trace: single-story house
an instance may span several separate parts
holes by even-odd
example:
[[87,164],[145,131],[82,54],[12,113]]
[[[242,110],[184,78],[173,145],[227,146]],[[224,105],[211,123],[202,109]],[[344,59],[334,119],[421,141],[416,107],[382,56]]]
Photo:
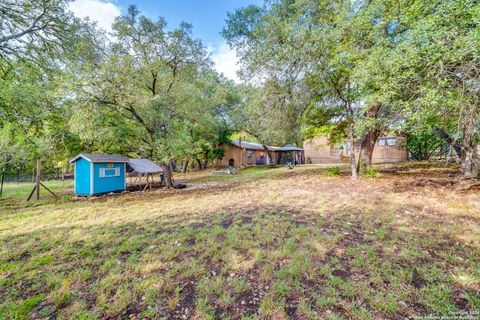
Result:
[[[274,165],[288,163],[286,162],[299,164],[304,163],[303,149],[292,145],[286,145],[282,147],[270,146],[265,146],[261,144],[252,142],[236,140],[232,140],[228,143],[224,143],[222,147],[224,151],[224,155],[222,159],[217,162],[217,165],[226,166],[232,165],[236,167],[262,165]],[[270,159],[267,158],[269,153]]]
[[[337,164],[350,155],[350,143],[346,142],[331,144],[326,136],[320,136],[311,139],[305,140],[303,144],[306,162],[312,164]],[[406,141],[405,137],[393,135],[383,135],[378,138],[373,151],[372,158],[372,164],[407,161],[408,159],[408,153],[406,147]],[[357,160],[358,158],[358,150],[357,152]]]

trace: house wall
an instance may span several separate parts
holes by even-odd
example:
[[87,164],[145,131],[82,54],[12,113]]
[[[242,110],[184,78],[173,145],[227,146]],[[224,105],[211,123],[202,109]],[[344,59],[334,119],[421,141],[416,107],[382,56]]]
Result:
[[317,137],[310,139],[304,141],[303,146],[305,158],[305,162],[308,164],[328,164],[339,163],[341,159],[340,158],[341,154],[346,155],[346,148],[342,151],[339,147],[339,145],[329,145],[327,137],[321,136],[323,137]]
[[[238,147],[228,144],[223,144],[222,147],[224,150],[224,157],[216,164],[223,166],[228,166],[229,160],[232,159],[234,160],[234,167],[247,166],[252,166],[256,165],[257,159],[263,156],[266,160],[266,151],[262,150],[244,150]],[[277,164],[279,156],[277,152],[270,151],[272,165]]]
[[[406,148],[406,139],[400,136],[396,136],[397,144],[394,146],[382,146],[378,145],[378,140],[377,140],[372,156],[372,163],[382,163],[393,162],[408,161],[408,152]],[[383,136],[378,139],[390,137],[392,136]]]
[[[347,143],[343,144],[344,148],[342,152],[338,145],[329,145],[327,137],[321,136],[323,137],[316,137],[311,139],[305,140],[303,145],[306,163],[315,164],[338,164],[348,156]],[[400,136],[385,136],[378,138],[394,137],[398,140],[396,146],[378,146],[378,140],[375,146],[372,157],[372,163],[376,164],[381,163],[405,161],[408,161],[408,153],[405,146],[406,142],[405,138]]]
[[[116,191],[121,191],[126,189],[125,166],[127,164],[118,162],[116,163],[111,163],[111,168],[109,168],[108,163],[93,163],[94,168],[93,172],[94,186],[93,194],[98,194]],[[101,177],[101,168],[108,168],[108,170],[113,170],[118,167],[119,172],[119,176],[111,176]]]
[[91,163],[83,158],[79,158],[75,163],[75,194],[85,196],[90,194],[90,167]]

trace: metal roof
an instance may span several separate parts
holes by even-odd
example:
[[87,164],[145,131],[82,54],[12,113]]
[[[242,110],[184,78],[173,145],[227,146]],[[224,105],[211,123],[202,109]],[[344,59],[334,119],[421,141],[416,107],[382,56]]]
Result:
[[131,172],[134,171],[140,173],[159,173],[163,172],[163,169],[148,159],[129,159],[127,163],[127,172]]
[[[265,150],[263,145],[258,143],[243,141],[235,140],[231,140],[230,143],[235,146],[246,149],[251,150]],[[292,145],[287,144],[283,147],[269,146],[267,146],[267,149],[271,151],[285,152],[296,151],[303,151],[303,149]]]
[[129,159],[126,157],[116,155],[100,154],[86,154],[82,153],[73,158],[68,162],[72,163],[75,162],[80,157],[85,159],[90,162],[127,162]]
[[[258,143],[244,141],[232,140],[231,139],[230,143],[238,147],[251,150],[265,150],[263,145]],[[275,147],[269,146],[267,146],[268,150],[270,150],[274,151],[275,149]]]
[[293,145],[289,144],[286,145],[282,147],[278,147],[277,150],[278,151],[288,152],[291,151],[303,151],[303,149]]

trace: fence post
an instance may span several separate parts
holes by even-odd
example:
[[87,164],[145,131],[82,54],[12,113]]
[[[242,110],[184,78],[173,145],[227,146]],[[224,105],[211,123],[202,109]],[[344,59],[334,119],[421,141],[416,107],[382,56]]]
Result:
[[37,159],[36,179],[36,200],[39,200],[40,198],[40,159]]
[[3,168],[2,173],[2,175],[0,185],[0,198],[3,194],[3,188],[4,182],[5,172],[5,168]]

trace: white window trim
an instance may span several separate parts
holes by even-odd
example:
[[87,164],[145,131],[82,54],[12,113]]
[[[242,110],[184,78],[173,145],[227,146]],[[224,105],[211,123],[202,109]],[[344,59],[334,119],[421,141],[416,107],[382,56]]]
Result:
[[[106,178],[115,177],[119,177],[120,175],[120,169],[119,167],[116,167],[112,168],[100,168],[99,175],[100,178]],[[106,170],[113,170],[114,168],[115,172],[113,175],[107,175],[105,174]]]
[[[391,146],[395,146],[397,145],[397,141],[396,137],[390,137],[386,138],[386,145]],[[389,141],[390,140],[394,140],[395,142],[394,144],[390,144]]]

